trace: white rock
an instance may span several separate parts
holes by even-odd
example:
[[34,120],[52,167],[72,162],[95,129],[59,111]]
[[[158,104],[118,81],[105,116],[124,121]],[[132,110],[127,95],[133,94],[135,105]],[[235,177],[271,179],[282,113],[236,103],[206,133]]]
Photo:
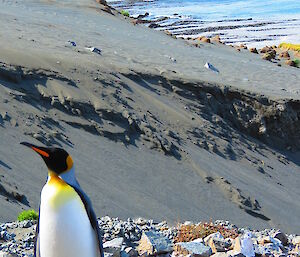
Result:
[[112,254],[106,257],[120,257],[120,253],[121,249],[124,239],[122,237],[120,238],[116,238],[110,241],[105,242],[103,245],[104,252],[107,253]]
[[254,249],[253,242],[251,238],[251,233],[247,232],[243,237],[241,241],[241,253],[247,257],[254,257],[255,255]]
[[103,244],[103,248],[105,249],[106,248],[113,248],[111,247],[117,248],[121,248],[122,245],[124,241],[123,237],[119,237],[121,238],[116,238],[112,240],[108,241]]

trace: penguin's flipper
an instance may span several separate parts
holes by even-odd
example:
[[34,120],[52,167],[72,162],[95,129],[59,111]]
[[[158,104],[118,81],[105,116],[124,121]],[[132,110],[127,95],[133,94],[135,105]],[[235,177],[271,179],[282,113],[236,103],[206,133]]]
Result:
[[40,244],[39,229],[39,219],[38,217],[36,228],[35,237],[34,252],[34,257],[41,257],[40,254]]
[[90,200],[80,187],[77,188],[77,187],[72,186],[77,193],[80,197],[84,205],[89,218],[91,224],[95,232],[98,243],[99,249],[99,257],[104,257],[104,253],[103,249],[101,232],[100,231],[95,213],[92,207],[91,201]]

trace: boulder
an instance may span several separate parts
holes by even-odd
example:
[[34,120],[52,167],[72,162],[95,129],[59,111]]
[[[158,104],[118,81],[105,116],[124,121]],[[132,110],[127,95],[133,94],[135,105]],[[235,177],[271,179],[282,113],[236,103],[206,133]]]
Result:
[[204,36],[201,36],[196,39],[202,42],[209,43],[211,42],[210,39]]
[[241,238],[239,237],[237,237],[234,242],[234,244],[233,251],[239,253],[241,252],[241,241],[240,243]]
[[266,53],[272,50],[273,50],[273,48],[268,46],[263,47],[260,51],[260,53]]
[[292,244],[296,245],[300,245],[300,236],[295,236],[292,240]]
[[254,257],[255,255],[254,247],[253,242],[251,238],[251,234],[249,233],[245,233],[241,240],[241,252],[244,256],[249,257]]
[[190,242],[181,242],[176,244],[175,250],[180,254],[186,255],[190,255],[194,257],[209,257],[212,253],[212,251],[210,247],[205,245],[204,244],[199,242],[192,241]]
[[286,59],[285,64],[289,66],[296,67],[296,63],[292,60],[287,60]]
[[204,239],[205,244],[211,247],[213,253],[220,252],[224,252],[228,250],[231,245],[231,244],[230,240],[226,240],[221,234],[219,231],[208,236]]
[[96,0],[97,3],[107,6],[107,4],[106,0]]
[[272,55],[269,53],[265,53],[262,57],[262,59],[270,61],[273,59],[273,55]]
[[217,35],[213,37],[212,36],[211,41],[219,43],[222,43],[220,39],[220,37],[221,36]]
[[168,238],[157,232],[151,231],[146,231],[148,232],[143,232],[143,233],[138,245],[137,250],[140,255],[147,255],[145,256],[152,255],[156,255],[166,253],[173,251],[173,245],[171,241]]
[[[231,251],[227,251],[227,252],[223,254],[226,254],[226,256],[231,257],[245,257],[241,252],[237,252],[233,250],[229,250]],[[221,253],[216,253],[219,254]]]
[[212,255],[210,256],[213,257],[229,257],[230,255],[226,252],[217,252]]
[[288,52],[289,51],[284,51],[280,53],[279,56],[281,58],[285,58],[286,59],[290,58],[290,56]]
[[13,253],[9,253],[1,251],[0,252],[0,257],[18,257],[18,255]]
[[124,241],[123,237],[119,237],[121,238],[116,238],[110,241],[105,242],[103,245],[104,252],[110,254],[110,256],[115,257],[120,257],[120,253],[122,245]]
[[271,243],[271,239],[270,236],[266,236],[258,238],[258,242],[260,245],[264,245],[270,243]]
[[256,48],[251,48],[248,50],[252,53],[258,54],[258,52]]
[[273,237],[279,239],[284,246],[288,245],[288,239],[286,235],[287,234],[282,233],[281,231],[277,231],[274,235]]
[[134,257],[138,256],[138,252],[132,247],[127,247],[122,251],[121,252],[121,257]]

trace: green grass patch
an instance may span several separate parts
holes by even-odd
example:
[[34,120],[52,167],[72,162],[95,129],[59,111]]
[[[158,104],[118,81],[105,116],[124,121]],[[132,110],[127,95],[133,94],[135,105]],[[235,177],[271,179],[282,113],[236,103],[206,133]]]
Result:
[[295,59],[293,60],[296,66],[296,67],[300,68],[300,60],[299,59]]
[[19,214],[17,219],[18,221],[31,220],[37,220],[38,218],[38,214],[35,210],[31,209],[32,210],[27,210],[23,211],[20,213]]
[[121,10],[121,14],[124,16],[129,17],[130,16],[129,12],[125,10]]

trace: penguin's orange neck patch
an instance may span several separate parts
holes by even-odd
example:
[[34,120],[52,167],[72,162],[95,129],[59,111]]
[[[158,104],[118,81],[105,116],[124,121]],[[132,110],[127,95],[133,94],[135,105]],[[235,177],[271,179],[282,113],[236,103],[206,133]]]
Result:
[[76,191],[62,179],[53,172],[49,170],[48,177],[48,181],[46,185],[47,195],[47,199],[54,209],[57,209],[69,201],[75,198],[76,197],[78,197]]
[[48,185],[57,186],[68,186],[67,183],[62,180],[57,174],[52,171],[49,171],[48,175],[49,177],[48,181]]

